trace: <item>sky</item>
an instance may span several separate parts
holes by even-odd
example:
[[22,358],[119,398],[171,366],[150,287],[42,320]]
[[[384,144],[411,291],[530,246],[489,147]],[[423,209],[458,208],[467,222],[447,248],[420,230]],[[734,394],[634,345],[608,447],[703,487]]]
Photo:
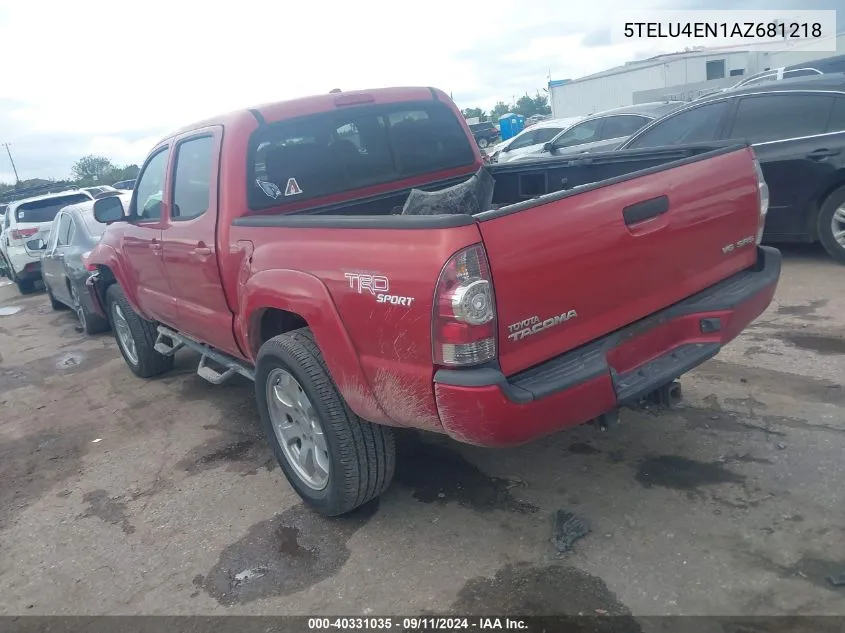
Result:
[[[524,0],[488,0],[464,3],[435,0],[408,4],[376,0],[301,2],[216,0],[215,4],[188,0],[150,0],[125,6],[102,0],[0,0],[0,143],[9,143],[21,179],[67,177],[75,160],[90,153],[105,156],[117,164],[141,163],[150,148],[169,132],[197,120],[239,108],[332,90],[409,85],[435,86],[451,94],[460,107],[491,108],[498,100],[509,101],[545,88],[549,79],[576,78],[624,63],[677,49],[671,42],[655,45],[645,41],[611,44],[608,16],[619,9],[771,9],[769,0]],[[775,5],[779,8],[832,9],[842,0],[792,0]],[[0,147],[0,182],[15,181],[4,149]],[[837,14],[838,30],[845,30],[845,8]]]

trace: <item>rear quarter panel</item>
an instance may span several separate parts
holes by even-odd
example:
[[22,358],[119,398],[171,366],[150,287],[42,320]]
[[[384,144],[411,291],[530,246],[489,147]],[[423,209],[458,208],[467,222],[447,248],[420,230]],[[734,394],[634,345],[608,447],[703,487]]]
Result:
[[481,240],[476,225],[444,229],[407,230],[403,229],[298,228],[236,227],[231,228],[232,241],[252,243],[251,262],[243,268],[238,300],[242,309],[235,323],[253,359],[257,349],[257,323],[265,307],[274,307],[300,314],[311,328],[335,383],[354,412],[370,421],[438,430],[440,425],[433,393],[433,368],[431,344],[431,319],[434,288],[443,265],[454,252]]

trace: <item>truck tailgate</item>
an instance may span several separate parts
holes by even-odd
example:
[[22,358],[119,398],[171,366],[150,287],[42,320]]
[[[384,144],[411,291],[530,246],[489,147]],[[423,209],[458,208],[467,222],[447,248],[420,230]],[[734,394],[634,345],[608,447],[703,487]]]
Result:
[[499,324],[499,358],[502,371],[508,376],[600,337],[681,300],[755,263],[755,237],[760,219],[757,178],[751,148],[720,151],[480,214],[477,218],[490,263]]

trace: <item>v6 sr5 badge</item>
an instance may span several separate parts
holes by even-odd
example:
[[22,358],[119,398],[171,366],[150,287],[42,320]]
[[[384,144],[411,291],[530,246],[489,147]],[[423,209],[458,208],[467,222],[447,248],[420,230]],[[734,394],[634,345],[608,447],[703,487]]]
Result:
[[361,273],[344,273],[350,288],[354,290],[359,294],[369,294],[374,297],[376,303],[380,303],[410,307],[416,298],[413,297],[398,295],[390,293],[390,283],[389,278],[385,276]]

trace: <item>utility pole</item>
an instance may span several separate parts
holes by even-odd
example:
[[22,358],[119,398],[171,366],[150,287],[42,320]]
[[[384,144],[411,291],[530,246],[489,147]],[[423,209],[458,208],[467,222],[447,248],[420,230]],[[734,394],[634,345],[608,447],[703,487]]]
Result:
[[16,167],[10,151],[9,143],[3,143],[4,148],[5,147],[15,175],[16,183],[15,182],[16,188],[20,183],[20,181]]

